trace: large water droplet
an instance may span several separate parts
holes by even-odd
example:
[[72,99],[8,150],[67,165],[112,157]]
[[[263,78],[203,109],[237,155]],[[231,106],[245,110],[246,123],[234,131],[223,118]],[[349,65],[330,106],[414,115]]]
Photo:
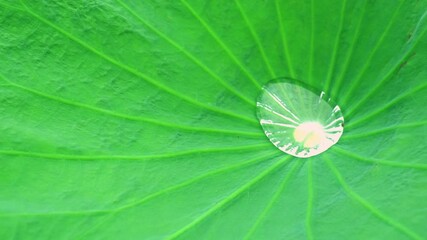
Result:
[[339,140],[343,132],[344,119],[339,106],[333,103],[329,97],[327,97],[323,91],[317,91],[297,81],[288,79],[272,80],[262,88],[262,92],[258,99],[257,106],[257,114],[261,125],[266,135],[275,146],[284,152],[300,158],[306,158],[317,155],[327,150]]

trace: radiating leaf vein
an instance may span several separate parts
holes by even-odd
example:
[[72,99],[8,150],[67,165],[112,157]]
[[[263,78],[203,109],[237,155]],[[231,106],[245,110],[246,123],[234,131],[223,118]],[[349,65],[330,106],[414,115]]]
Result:
[[334,71],[337,60],[338,50],[340,46],[341,40],[340,42],[340,37],[343,30],[344,25],[344,21],[345,11],[347,3],[348,0],[343,0],[343,1],[340,13],[339,28],[336,35],[335,40],[335,42],[332,53],[332,57],[330,61],[329,67],[326,78],[326,84],[325,82],[324,88],[328,93],[331,92],[330,86],[332,81],[332,75]]
[[282,8],[279,2],[279,0],[275,0],[275,6],[277,13],[278,20],[280,33],[282,40],[282,45],[286,62],[288,66],[289,71],[291,76],[290,77],[294,78],[296,77],[296,73],[291,59],[289,50],[288,46],[288,42],[287,37],[285,32],[285,28],[283,18],[281,11]]
[[284,179],[280,185],[278,189],[267,205],[261,213],[254,224],[248,232],[244,238],[246,240],[251,238],[253,234],[254,234],[265,219],[270,212],[274,205],[275,204],[277,204],[278,199],[282,194],[284,192],[289,181],[295,173],[296,169],[300,167],[302,163],[302,161],[295,161],[292,167],[288,173],[286,174]]
[[308,193],[306,217],[305,222],[307,237],[310,240],[314,239],[313,238],[312,222],[313,210],[314,193],[313,172],[312,160],[308,159],[307,164],[307,168],[308,174],[307,172],[308,180],[307,178],[308,186]]
[[203,132],[219,133],[235,135],[252,136],[263,136],[262,133],[238,131],[222,129],[205,128],[201,127],[195,127],[183,125],[179,125],[171,122],[162,121],[146,117],[137,116],[129,115],[93,106],[62,98],[55,96],[21,85],[15,83],[9,80],[0,74],[0,78],[4,80],[10,84],[10,86],[29,92],[38,96],[72,106],[89,110],[95,112],[131,121],[136,121],[154,124],[166,127],[173,128],[181,129],[190,131]]
[[412,123],[407,123],[392,125],[388,127],[373,130],[373,131],[366,132],[362,132],[358,134],[348,134],[343,136],[343,139],[353,139],[369,137],[379,134],[391,131],[396,131],[401,129],[410,128],[415,128],[423,126],[427,126],[427,121],[422,121],[418,122]]
[[349,122],[348,127],[350,129],[368,120],[381,113],[386,111],[389,108],[393,106],[406,98],[411,96],[411,95],[416,93],[419,91],[423,90],[427,87],[427,83],[425,83],[411,89],[406,92],[401,94],[385,104],[375,110],[373,110],[368,114],[364,116],[356,121],[353,121]]
[[216,80],[229,91],[237,96],[252,106],[256,106],[253,100],[245,96],[234,88],[227,82],[222,78],[212,71],[213,70],[201,62],[202,61],[192,54],[182,46],[169,37],[163,33],[157,28],[150,24],[121,0],[115,0],[125,9],[130,13],[144,25],[159,36],[177,49],[194,63],[206,72]]
[[172,158],[210,153],[219,153],[232,152],[244,150],[254,150],[258,151],[271,149],[271,143],[260,144],[243,146],[228,147],[206,148],[171,152],[171,153],[139,155],[71,155],[52,153],[30,152],[10,150],[0,150],[0,155],[16,156],[31,157],[49,159],[56,159],[79,160],[152,160]]
[[260,39],[253,26],[247,15],[243,9],[239,0],[234,0],[237,6],[239,11],[245,22],[254,40],[257,45],[259,52],[260,52],[264,62],[272,78],[276,77],[275,71],[273,69],[262,45]]
[[411,163],[400,162],[396,161],[392,161],[377,159],[370,158],[356,154],[335,146],[333,149],[333,151],[347,156],[353,159],[360,161],[376,164],[384,165],[393,167],[410,168],[418,169],[423,170],[427,170],[427,164]]
[[342,100],[343,103],[347,103],[348,99],[353,96],[354,96],[353,93],[356,88],[358,88],[361,82],[361,78],[365,73],[370,65],[373,57],[377,52],[381,45],[382,45],[385,38],[388,35],[391,28],[396,21],[396,17],[398,16],[399,11],[403,5],[404,1],[401,1],[398,7],[397,7],[387,25],[373,48],[369,53],[368,57],[364,60],[364,64],[354,79],[352,79],[353,84],[347,88],[346,93],[343,99]]
[[[121,212],[124,210],[136,207],[153,199],[162,195],[167,194],[174,191],[178,189],[184,188],[207,178],[210,177],[246,167],[256,164],[263,161],[267,161],[268,159],[272,159],[278,156],[277,152],[271,153],[265,154],[261,156],[242,162],[232,165],[229,165],[225,167],[208,172],[192,178],[175,185],[165,188],[157,192],[148,195],[138,200],[116,208],[110,209],[89,210],[73,211],[51,212],[29,213],[0,214],[0,218],[13,217],[22,217],[45,216],[51,216],[56,215],[60,216],[67,215],[84,215],[104,214],[106,213],[113,214]],[[284,161],[279,161],[282,163]]]
[[389,225],[400,231],[406,235],[414,239],[419,240],[424,239],[416,233],[406,227],[383,213],[359,195],[354,192],[347,184],[342,176],[338,170],[334,165],[331,160],[325,157],[324,159],[330,169],[349,197],[360,204],[364,207],[370,212],[378,218]]
[[402,64],[404,62],[410,58],[414,48],[415,48],[427,30],[427,27],[421,28],[422,24],[425,19],[427,15],[427,10],[421,17],[417,24],[415,28],[412,36],[404,51],[403,55],[397,62],[394,66],[389,68],[390,69],[380,81],[376,85],[369,88],[369,92],[364,95],[355,105],[350,106],[347,112],[347,116],[351,117],[366,101],[370,99],[372,95],[381,90],[382,86],[386,83],[391,79]]
[[259,83],[243,65],[232,52],[221,39],[203,19],[191,6],[187,1],[183,0],[181,0],[182,3],[201,24],[214,39],[224,50],[227,54],[236,64],[242,71],[251,81],[257,88],[261,88],[261,86]]
[[225,110],[221,108],[214,107],[208,104],[203,103],[192,98],[183,93],[181,93],[165,85],[160,83],[157,79],[154,79],[143,73],[135,69],[116,60],[102,52],[96,49],[80,39],[58,26],[44,18],[34,12],[21,0],[26,9],[28,13],[36,19],[45,24],[56,30],[71,40],[77,43],[83,47],[101,58],[126,71],[142,79],[156,87],[168,93],[189,103],[207,110],[245,121],[253,123],[256,123],[255,119],[244,116]]
[[343,62],[343,67],[340,73],[337,77],[337,79],[335,83],[335,87],[333,91],[333,96],[339,95],[337,94],[341,89],[342,84],[345,80],[345,74],[347,73],[351,58],[353,55],[356,43],[360,36],[360,32],[363,20],[364,20],[366,9],[367,0],[363,0],[362,8],[360,14],[355,30],[355,32],[352,40],[350,44],[350,48],[346,54],[346,57]]
[[289,157],[283,158],[271,167],[264,171],[260,174],[244,185],[215,205],[205,212],[200,216],[190,223],[186,225],[167,238],[167,239],[172,240],[170,239],[175,239],[183,234],[192,228],[193,228],[199,224],[208,217],[225,206],[230,202],[238,197],[238,196],[247,191],[253,186],[279,168],[291,158]]

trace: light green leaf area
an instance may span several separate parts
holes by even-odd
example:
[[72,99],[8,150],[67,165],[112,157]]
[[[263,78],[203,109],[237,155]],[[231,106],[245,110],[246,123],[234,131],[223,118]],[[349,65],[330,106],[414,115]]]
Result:
[[[168,1],[154,0],[85,0],[35,1],[0,0],[0,239],[374,239],[427,239],[427,110],[427,0],[264,0],[260,1],[226,0],[205,1],[187,0]],[[330,95],[341,108],[345,119],[344,133],[338,143],[322,154],[306,159],[291,157],[273,146],[263,132],[256,116],[256,100],[264,83],[279,77],[298,79]]]

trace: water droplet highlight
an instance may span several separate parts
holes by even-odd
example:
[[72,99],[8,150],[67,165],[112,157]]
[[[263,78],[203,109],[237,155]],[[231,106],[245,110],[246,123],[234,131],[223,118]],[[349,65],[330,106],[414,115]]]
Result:
[[338,141],[343,133],[344,119],[339,106],[333,103],[329,97],[322,91],[318,91],[298,81],[289,79],[272,80],[264,86],[257,102],[257,115],[265,134],[274,145],[282,151],[293,156],[301,158],[308,158],[319,154],[327,150]]

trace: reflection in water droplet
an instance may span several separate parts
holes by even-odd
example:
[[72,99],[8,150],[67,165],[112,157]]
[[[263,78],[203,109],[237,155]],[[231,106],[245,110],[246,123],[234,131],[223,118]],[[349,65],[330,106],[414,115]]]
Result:
[[294,80],[284,79],[280,80],[274,80],[264,86],[261,94],[258,99],[257,106],[257,114],[261,125],[266,135],[274,145],[284,152],[300,158],[306,158],[317,155],[325,151],[333,145],[337,143],[343,132],[344,118],[338,105],[332,103],[330,98],[327,98],[323,91],[317,91]]

